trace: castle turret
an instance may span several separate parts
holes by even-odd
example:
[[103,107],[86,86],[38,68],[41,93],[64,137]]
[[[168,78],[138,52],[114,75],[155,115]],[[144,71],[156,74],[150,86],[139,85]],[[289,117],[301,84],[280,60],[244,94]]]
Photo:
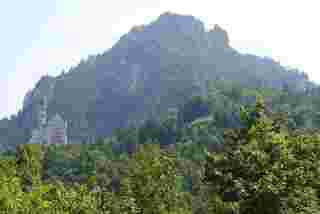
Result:
[[65,122],[65,144],[68,144],[68,135],[67,137],[68,129],[68,124],[66,120]]
[[41,102],[41,104],[39,112],[39,130],[41,137],[41,139],[39,143],[45,144],[47,140],[47,132],[46,128],[47,124],[47,99],[48,98],[44,97]]
[[42,128],[46,127],[47,123],[47,99],[48,98],[44,97],[41,102],[41,104],[39,114],[39,127]]

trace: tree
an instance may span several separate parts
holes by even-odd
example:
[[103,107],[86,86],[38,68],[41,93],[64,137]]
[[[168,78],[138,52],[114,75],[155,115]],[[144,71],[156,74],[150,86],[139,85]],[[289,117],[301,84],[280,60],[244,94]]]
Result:
[[279,130],[273,120],[267,116],[265,106],[262,99],[258,98],[255,107],[251,109],[242,109],[242,118],[247,126],[239,130],[233,130],[226,134],[225,139],[225,150],[221,153],[208,154],[205,169],[205,181],[211,190],[215,204],[211,204],[216,210],[232,206],[235,212],[250,214],[260,213],[273,214],[286,212],[293,213],[318,213],[320,202],[317,194],[319,190],[319,181],[318,181],[320,161],[318,157],[320,153],[320,144],[319,137],[307,135],[293,136],[283,130]]
[[41,145],[37,144],[28,144],[22,145],[24,144],[17,146],[17,154],[16,161],[18,173],[22,179],[22,182],[25,188],[41,184],[42,172],[42,161],[43,157]]
[[133,201],[136,207],[137,213],[146,214],[150,213],[154,214],[158,213],[160,214],[169,213],[173,214],[184,213],[190,213],[190,210],[185,202],[186,198],[184,193],[179,191],[179,181],[174,157],[161,151],[159,145],[151,144],[146,144],[134,155],[132,160],[129,161],[129,171],[127,177],[122,180],[121,195],[126,197],[126,200]]

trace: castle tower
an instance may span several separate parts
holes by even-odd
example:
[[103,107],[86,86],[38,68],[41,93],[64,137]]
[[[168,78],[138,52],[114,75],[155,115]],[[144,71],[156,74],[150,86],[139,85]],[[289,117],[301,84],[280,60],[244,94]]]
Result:
[[67,132],[68,134],[68,123],[69,122],[65,121],[65,144],[68,144],[68,137]]
[[40,106],[37,117],[38,124],[37,125],[38,127],[32,130],[32,134],[30,139],[28,143],[33,144],[45,144],[47,140],[47,131],[46,127],[47,123],[47,100],[45,96],[41,101],[40,104]]
[[40,105],[39,118],[39,126],[40,128],[44,128],[46,126],[47,122],[47,99],[48,98],[44,97],[41,102],[40,104],[41,106]]
[[41,136],[41,140],[40,143],[45,144],[47,140],[46,125],[47,127],[47,99],[48,98],[44,97],[41,102],[40,104],[39,119],[39,131]]

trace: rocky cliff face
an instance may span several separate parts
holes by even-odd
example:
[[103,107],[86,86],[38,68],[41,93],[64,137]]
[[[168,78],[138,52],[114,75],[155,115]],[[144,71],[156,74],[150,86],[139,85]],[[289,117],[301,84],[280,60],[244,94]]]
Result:
[[224,79],[236,82],[251,87],[266,87],[280,90],[288,86],[302,92],[309,84],[306,74],[289,71],[273,60],[250,55],[243,55],[234,50],[230,45],[228,33],[218,25],[207,32],[201,21],[191,16],[186,16],[167,12],[148,25],[134,27],[126,34],[109,50],[97,56],[91,56],[72,69],[68,72],[57,77],[43,77],[34,89],[26,94],[24,106],[17,119],[23,129],[29,129],[37,124],[34,122],[39,100],[44,96],[48,97],[49,105],[49,116],[59,112],[69,123],[70,138],[79,141],[89,139],[91,135],[102,136],[110,134],[113,129],[126,126],[131,123],[137,123],[153,115],[159,114],[167,109],[181,104],[189,97],[195,94],[205,94],[207,81],[219,79]]
[[36,85],[34,89],[27,92],[24,98],[23,103],[23,109],[29,108],[28,107],[32,104],[39,103],[45,96],[49,102],[53,99],[53,94],[55,86],[56,80],[56,78],[49,76],[43,76]]

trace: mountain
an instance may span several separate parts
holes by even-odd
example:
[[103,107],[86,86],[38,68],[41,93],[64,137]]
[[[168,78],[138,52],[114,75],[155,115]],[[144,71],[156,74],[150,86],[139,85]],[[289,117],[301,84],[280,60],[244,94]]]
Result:
[[33,90],[27,93],[24,100],[23,109],[9,119],[0,120],[0,140],[2,145],[25,143],[30,136],[32,129],[38,126],[37,116],[41,101],[45,96],[48,101],[48,113],[49,117],[59,113],[69,123],[69,137],[72,142],[82,142],[95,137],[104,137],[110,135],[113,129],[139,124],[147,119],[161,114],[171,108],[176,108],[184,103],[193,95],[206,95],[209,81],[228,81],[251,88],[269,88],[275,90],[289,89],[298,93],[316,87],[315,83],[310,82],[306,74],[297,70],[289,70],[273,60],[252,55],[240,53],[231,47],[228,34],[223,28],[217,25],[207,32],[202,21],[192,16],[181,15],[168,12],[161,15],[154,21],[147,25],[135,26],[127,34],[123,35],[113,47],[101,54],[89,57],[81,62],[76,66],[56,77],[45,76],[38,82]]

